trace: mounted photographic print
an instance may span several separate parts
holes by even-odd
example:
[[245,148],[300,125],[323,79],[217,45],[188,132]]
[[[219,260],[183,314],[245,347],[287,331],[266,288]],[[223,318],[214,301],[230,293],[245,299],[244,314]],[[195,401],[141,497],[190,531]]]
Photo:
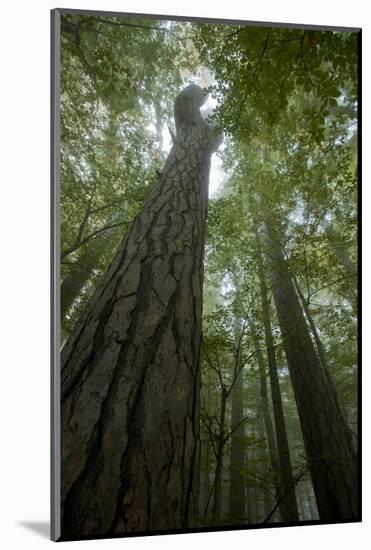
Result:
[[357,316],[357,241],[360,87],[360,29],[354,29],[55,9],[52,15],[52,540],[70,540],[360,521],[359,369]]

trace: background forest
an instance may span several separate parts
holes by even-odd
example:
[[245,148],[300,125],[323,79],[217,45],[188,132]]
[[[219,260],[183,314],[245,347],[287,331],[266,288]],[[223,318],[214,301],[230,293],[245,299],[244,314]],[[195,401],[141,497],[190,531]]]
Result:
[[131,224],[148,199],[154,182],[162,175],[164,164],[175,141],[174,100],[185,86],[195,82],[210,95],[201,110],[203,118],[225,137],[211,163],[204,264],[199,431],[200,445],[197,470],[197,499],[192,527],[283,522],[356,520],[358,516],[356,452],[357,446],[357,46],[357,33],[142,19],[65,15],[61,18],[61,345],[68,341],[95,290],[103,284],[104,276]]

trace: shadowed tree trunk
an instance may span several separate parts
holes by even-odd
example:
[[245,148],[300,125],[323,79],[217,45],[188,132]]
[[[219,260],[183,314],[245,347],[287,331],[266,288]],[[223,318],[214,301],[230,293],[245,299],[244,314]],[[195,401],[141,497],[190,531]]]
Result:
[[203,120],[199,110],[205,99],[202,89],[191,84],[176,98],[175,105],[176,140],[162,172],[141,212],[134,220],[117,254],[62,352],[61,379],[62,473],[61,494],[62,516],[62,537],[136,532],[159,529],[178,529],[191,525],[195,496],[195,469],[197,465],[199,429],[199,353],[201,334],[203,263],[208,186],[211,154],[217,150],[221,140]]
[[290,455],[287,433],[283,409],[274,344],[272,332],[268,294],[265,279],[265,273],[261,249],[260,236],[257,234],[257,249],[258,271],[262,308],[265,340],[267,352],[273,411],[273,415],[276,433],[278,452],[280,478],[282,494],[286,495],[279,505],[282,521],[286,522],[299,520],[295,491],[295,487]]
[[222,482],[223,460],[223,456],[225,444],[225,430],[226,410],[226,406],[228,395],[226,388],[222,385],[221,390],[221,402],[220,409],[219,428],[218,439],[216,445],[216,465],[214,479],[214,492],[212,510],[212,516],[214,521],[220,520],[221,516],[222,492]]
[[308,480],[305,485],[305,494],[306,494],[309,505],[310,515],[310,519],[318,519],[318,515],[317,511],[314,497],[311,492],[310,487],[311,484]]
[[270,278],[286,355],[297,406],[320,519],[325,520],[354,519],[358,518],[357,501],[357,459],[352,443],[352,438],[327,378],[322,368],[314,347],[294,285],[284,257],[280,241],[269,216],[265,212],[265,227],[267,251],[270,262]]
[[333,384],[332,378],[328,364],[327,360],[326,353],[324,346],[321,340],[315,323],[309,309],[308,303],[302,291],[297,278],[295,274],[292,274],[292,277],[296,291],[299,297],[313,336],[316,343],[317,349],[321,364],[330,383]]
[[[250,458],[250,462],[253,467],[251,482],[251,511],[251,519],[253,524],[259,523],[259,492],[257,486],[258,482],[256,474],[257,472],[257,458],[256,447],[254,443],[251,448]],[[253,441],[256,441],[257,434],[256,425],[256,419],[251,426],[251,437]]]
[[264,427],[264,419],[263,410],[258,411],[257,424],[257,431],[260,442],[259,447],[259,468],[263,505],[263,519],[269,515],[275,504],[275,500],[273,497],[269,483],[269,463],[268,452],[266,442],[266,433]]
[[[229,504],[229,516],[231,521],[241,521],[245,516],[245,498],[244,475],[244,461],[245,447],[244,442],[245,434],[243,397],[243,369],[239,369],[241,368],[238,360],[236,366],[237,375],[231,393],[231,429],[232,431],[230,441],[230,481]],[[239,349],[240,330],[238,320],[236,317],[235,322],[234,331],[235,349]]]
[[201,446],[204,451],[201,455],[202,467],[202,477],[201,484],[202,492],[200,492],[200,496],[199,500],[200,502],[199,509],[202,514],[206,515],[209,502],[209,498],[211,487],[210,463],[211,459],[211,452],[209,440],[205,439],[201,444]]

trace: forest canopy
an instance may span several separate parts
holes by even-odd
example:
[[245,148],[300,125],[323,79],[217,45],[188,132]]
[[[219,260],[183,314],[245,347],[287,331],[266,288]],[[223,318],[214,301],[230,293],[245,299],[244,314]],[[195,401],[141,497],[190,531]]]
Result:
[[[66,359],[62,372],[71,435],[74,415],[84,403],[84,383],[93,393],[92,372],[100,365],[113,379],[98,408],[106,426],[120,417],[112,394],[121,384],[113,378],[124,372],[124,356],[109,347],[115,369],[101,359],[109,348],[108,325],[128,357],[135,357],[119,325],[130,315],[144,343],[158,317],[165,319],[172,307],[179,344],[176,354],[188,356],[181,341],[194,317],[190,339],[195,343],[192,357],[200,368],[192,383],[192,423],[182,447],[192,446],[189,473],[184,449],[183,480],[190,476],[179,518],[168,524],[157,519],[150,496],[143,497],[144,511],[131,516],[124,487],[132,487],[134,472],[143,465],[132,446],[110,470],[121,469],[121,486],[110,485],[116,500],[111,510],[100,509],[99,492],[100,469],[105,462],[104,431],[86,430],[77,442],[84,464],[66,457],[65,471],[76,469],[81,477],[66,482],[65,521],[67,536],[76,536],[72,523],[84,534],[284,522],[350,520],[358,519],[357,481],[358,369],[357,340],[357,250],[358,36],[357,32],[164,20],[68,14],[61,16],[61,340]],[[203,174],[210,183],[205,197],[195,189],[167,214],[158,233],[150,233],[161,211],[145,222],[144,212],[155,212],[168,192],[168,172],[176,189],[178,176],[171,175],[170,161],[198,171],[176,149],[197,137],[206,144]],[[152,299],[144,300],[129,313],[111,314],[117,300],[134,295],[130,268],[123,268],[134,236],[143,270],[150,255],[155,269],[148,268],[135,289],[152,285]],[[128,414],[129,438],[143,432],[142,449],[150,428],[138,424],[133,415],[150,415],[160,394]],[[185,228],[199,202],[205,205],[190,245],[177,225],[182,215]],[[202,90],[193,124],[200,134],[186,133],[184,122],[198,90]],[[177,287],[177,261],[188,246],[178,271],[188,274],[190,299]],[[153,359],[167,330],[162,321],[147,350]],[[172,487],[176,451],[168,452],[167,495]],[[188,309],[191,298],[201,306],[182,323],[175,308]],[[95,521],[75,510],[96,506]],[[143,254],[138,223],[150,238]],[[161,476],[148,470],[153,495]],[[121,270],[121,278],[110,295],[110,279]],[[198,272],[189,266],[196,255],[203,264]],[[170,274],[161,275],[171,252]],[[170,351],[164,350],[161,361],[171,364]],[[127,276],[126,295],[116,291]],[[178,414],[178,406],[170,406],[165,415]],[[156,453],[147,452],[148,461],[156,462]],[[65,437],[73,449],[75,435]],[[162,393],[160,381],[150,387]],[[180,388],[175,399],[180,404],[183,395]],[[120,497],[126,517],[120,517]],[[71,363],[76,348],[80,358]],[[134,327],[127,330],[135,342]],[[159,460],[167,464],[165,453]]]

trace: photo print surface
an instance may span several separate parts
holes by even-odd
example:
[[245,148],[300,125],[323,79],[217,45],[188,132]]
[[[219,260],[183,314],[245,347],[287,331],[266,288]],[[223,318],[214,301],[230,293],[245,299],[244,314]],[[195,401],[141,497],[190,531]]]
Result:
[[53,539],[66,540],[224,529],[360,521],[358,442],[359,379],[357,345],[357,226],[359,69],[359,29],[337,29],[150,16],[56,10],[52,13],[54,57],[54,128],[55,266],[56,281],[53,381]]

